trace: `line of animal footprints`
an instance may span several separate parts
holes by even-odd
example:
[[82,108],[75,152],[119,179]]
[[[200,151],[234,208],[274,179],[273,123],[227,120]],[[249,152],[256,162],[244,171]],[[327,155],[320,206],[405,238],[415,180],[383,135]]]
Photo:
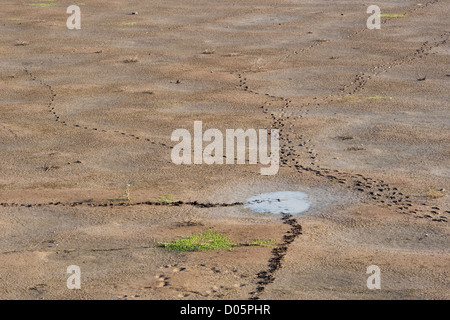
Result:
[[[305,141],[302,135],[297,136],[297,139],[301,141],[298,146],[305,148],[308,155],[314,168],[302,166],[297,160],[299,155],[292,145],[293,141],[289,133],[282,135],[285,123],[290,117],[286,112],[292,102],[289,98],[279,97],[265,93],[264,95],[278,101],[283,101],[284,105],[282,106],[280,115],[271,112],[273,122],[272,127],[280,130],[280,139],[287,143],[282,145],[281,150],[281,163],[290,167],[289,161],[295,161],[294,167],[299,171],[313,171],[317,175],[342,184],[346,184],[349,176],[354,180],[354,187],[358,191],[363,192],[367,189],[377,188],[376,193],[373,191],[368,191],[373,200],[377,200],[381,203],[385,203],[387,200],[380,200],[383,195],[394,204],[387,204],[389,206],[396,204],[402,210],[410,209],[410,213],[417,213],[417,209],[410,208],[412,205],[409,196],[405,196],[395,188],[392,188],[382,180],[378,181],[371,178],[367,178],[360,174],[353,175],[335,170],[324,169],[315,163],[316,159],[318,155],[308,144],[311,140]],[[285,242],[279,247],[272,250],[272,257],[269,261],[269,265],[267,270],[258,273],[257,277],[259,280],[255,291],[250,292],[251,300],[258,300],[268,284],[272,283],[275,280],[274,273],[282,267],[282,261],[286,254],[289,246],[301,232],[301,225],[290,215],[285,214],[282,219],[285,223],[290,225],[291,229],[283,237]],[[247,83],[247,78],[241,73],[238,75],[240,88],[247,92],[259,95],[260,93],[254,90],[250,89]],[[366,78],[364,73],[355,80],[357,86],[352,93],[362,89],[370,77]],[[269,108],[272,104],[267,102],[261,107],[264,113],[269,113]],[[431,213],[438,214],[439,207],[432,207]],[[320,101],[321,103],[332,101],[331,97],[330,96]],[[446,218],[435,218],[434,221],[446,221]],[[299,116],[301,118],[306,115],[308,110]],[[290,125],[287,130],[292,132],[292,125]],[[405,205],[398,205],[404,200]],[[307,102],[306,107],[312,104]],[[424,217],[431,217],[428,214]]]
[[[353,187],[356,191],[364,193],[368,196],[368,198],[388,207],[395,207],[400,213],[407,214],[413,214],[420,218],[429,218],[437,222],[448,222],[447,217],[441,216],[439,207],[432,207],[427,210],[422,210],[429,205],[422,203],[421,208],[415,207],[414,208],[409,196],[405,196],[395,188],[392,188],[382,180],[378,181],[374,179],[365,177],[361,175],[352,175],[348,173],[337,170],[330,170],[322,167],[316,163],[318,160],[318,155],[308,143],[312,140],[305,141],[302,135],[295,134],[294,138],[292,137],[293,133],[292,125],[286,126],[286,121],[290,119],[286,112],[293,100],[265,93],[264,95],[269,97],[276,101],[284,101],[280,114],[271,113],[271,117],[273,121],[272,127],[280,130],[280,141],[286,142],[281,145],[280,156],[280,160],[281,166],[294,167],[299,172],[306,171],[310,171],[321,177],[326,177],[331,181],[335,181],[341,184],[346,184],[349,177],[353,183]],[[446,43],[449,33],[445,33],[440,36],[441,40],[433,45],[429,45],[428,41],[424,42],[421,47],[412,54],[390,64],[381,65],[377,67],[372,68],[372,71],[377,70],[374,74],[375,75],[387,70],[394,65],[399,65],[405,62],[414,60],[417,57],[422,57],[433,48]],[[314,167],[300,165],[299,161],[300,155],[292,144],[294,140],[299,140],[297,146],[304,148],[311,161],[310,165]],[[366,77],[364,73],[360,73],[352,83],[357,83],[357,85],[350,94],[354,93],[363,88],[371,76]],[[246,77],[242,73],[238,73],[239,87],[245,91],[255,94],[261,94],[249,88]],[[267,102],[261,107],[264,113],[268,113],[271,103]],[[323,102],[332,101],[330,95],[319,102]],[[310,106],[311,102],[299,107],[301,109]],[[283,134],[283,127],[286,127],[288,132]],[[349,86],[344,86],[344,90]],[[443,213],[449,213],[448,210]],[[418,215],[421,212],[422,216]]]
[[401,58],[395,60],[389,63],[378,65],[369,69],[372,75],[367,75],[362,72],[356,75],[352,82],[347,85],[345,85],[339,90],[343,92],[346,91],[350,95],[355,94],[362,90],[371,78],[387,71],[392,68],[412,61],[418,58],[422,58],[428,56],[432,50],[444,44],[448,41],[449,32],[445,32],[438,37],[434,39],[434,43],[430,44],[430,42],[428,41],[423,42],[420,48],[416,50],[411,54],[405,56]]
[[91,127],[83,125],[77,124],[70,124],[65,121],[61,120],[61,117],[56,112],[55,108],[53,104],[56,96],[57,96],[52,86],[48,84],[41,80],[37,80],[36,76],[26,68],[24,70],[26,74],[31,78],[29,79],[33,81],[37,81],[43,86],[47,87],[50,93],[50,99],[47,105],[49,111],[54,117],[56,122],[58,122],[62,125],[66,126],[70,126],[81,129],[99,132],[106,133],[110,133],[119,134],[124,137],[128,137],[133,139],[138,140],[149,142],[154,145],[159,145],[164,147],[173,148],[162,142],[155,142],[148,138],[142,138],[134,134],[127,133],[119,130],[113,130],[99,129],[95,127]]
[[[315,40],[314,43],[306,47],[298,49],[299,50],[294,51],[294,54],[289,54],[282,58],[278,62],[286,61],[285,60],[300,53],[303,53],[309,50],[321,45],[325,43],[329,43],[338,41],[343,39],[339,38],[337,39],[323,39]],[[439,2],[439,0],[431,0],[419,6],[415,5],[410,8],[406,9],[403,11],[405,15],[409,15],[415,11],[425,8],[432,4]],[[364,27],[359,30],[352,32],[347,35],[347,39],[351,39],[357,35],[365,32],[369,30],[367,27]],[[385,17],[380,23],[385,24],[390,21],[396,18]],[[313,32],[307,32],[310,34]]]
[[[163,288],[170,287],[170,288],[180,292],[177,297],[182,298],[188,297],[192,294],[203,297],[213,296],[217,298],[223,297],[228,290],[247,286],[249,281],[245,280],[251,278],[246,274],[241,274],[237,268],[233,268],[230,272],[236,279],[236,283],[230,287],[223,285],[212,285],[209,289],[202,291],[192,290],[185,287],[179,288],[173,286],[170,281],[177,273],[189,271],[187,267],[183,267],[176,264],[170,264],[164,266],[162,271],[155,274],[155,283],[153,286],[143,287],[146,289]],[[213,273],[211,274],[221,275],[224,271],[215,266],[212,267],[202,263],[197,266],[204,270]]]
[[182,272],[187,270],[187,268],[183,267],[179,267],[177,263],[172,265],[165,265],[164,267],[165,271],[164,272],[160,272],[155,275],[155,279],[157,280],[156,284],[154,286],[155,288],[159,288],[171,286],[170,285],[169,279],[170,281],[170,273],[175,273]]
[[196,201],[192,201],[184,202],[186,201],[163,202],[154,202],[150,201],[138,202],[131,203],[122,201],[118,202],[96,203],[91,200],[87,200],[83,201],[73,202],[67,203],[59,202],[37,203],[29,204],[31,203],[24,203],[4,202],[0,203],[0,207],[21,207],[26,208],[45,207],[54,206],[71,207],[75,207],[84,205],[90,207],[124,207],[147,206],[168,206],[172,207],[187,206],[191,206],[201,208],[229,207],[237,206],[241,206],[245,203],[240,202],[228,203],[203,203]]
[[260,299],[260,295],[265,291],[266,286],[273,282],[275,279],[275,274],[278,270],[282,268],[282,262],[284,258],[291,243],[293,243],[298,236],[302,234],[302,227],[292,215],[288,214],[282,214],[282,218],[283,223],[289,225],[291,228],[286,233],[283,237],[283,243],[279,246],[273,249],[272,250],[272,256],[269,260],[268,268],[262,271],[257,274],[257,285],[255,291],[250,292],[250,300],[256,300]]

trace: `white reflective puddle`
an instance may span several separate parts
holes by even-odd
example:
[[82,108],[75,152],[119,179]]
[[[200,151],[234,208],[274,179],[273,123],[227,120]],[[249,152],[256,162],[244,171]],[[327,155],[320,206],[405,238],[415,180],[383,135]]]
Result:
[[276,214],[286,213],[287,214],[298,214],[308,210],[310,207],[310,203],[306,200],[308,196],[307,194],[302,192],[286,191],[279,191],[281,192],[276,192],[256,195],[247,199],[244,208],[249,208],[253,211],[257,213],[267,213],[265,212]]

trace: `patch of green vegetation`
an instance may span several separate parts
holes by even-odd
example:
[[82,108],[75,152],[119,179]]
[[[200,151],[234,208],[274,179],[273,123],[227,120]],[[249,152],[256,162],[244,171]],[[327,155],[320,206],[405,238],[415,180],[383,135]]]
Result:
[[[259,239],[254,241],[250,243],[249,242],[248,246],[258,246],[270,248],[274,248],[278,247],[271,244],[275,243],[275,240],[259,240]],[[240,244],[242,245],[246,245],[248,244]]]
[[385,14],[381,14],[378,16],[383,17],[390,17],[395,18],[400,17],[404,17],[407,15],[405,14],[391,14],[387,13]]
[[185,252],[215,250],[224,250],[222,249],[231,250],[235,245],[227,237],[209,229],[202,233],[197,233],[191,236],[190,236],[169,242],[158,243],[158,247],[163,247],[171,251]]
[[350,101],[356,101],[362,99],[353,95],[350,95],[347,99]]
[[137,24],[136,22],[121,22],[123,23],[119,23],[116,25],[121,26],[133,26]]
[[259,240],[259,239],[249,243],[234,243],[226,236],[209,229],[201,233],[197,233],[190,236],[169,242],[161,242],[157,245],[170,251],[185,252],[193,252],[213,250],[231,250],[235,247],[246,246],[256,246],[276,248],[270,244],[274,244],[275,240]]
[[105,26],[133,26],[137,24],[137,22],[118,22],[116,23],[103,23],[100,25]]
[[19,21],[22,19],[18,18],[8,18],[9,21]]
[[369,100],[373,100],[388,99],[392,99],[392,97],[388,96],[381,96],[377,95],[375,96],[369,97],[365,97],[365,99]]
[[369,97],[359,97],[352,95],[347,99],[350,101],[356,101],[364,99],[367,100],[377,100],[388,99],[392,99],[392,97],[388,96],[382,96],[378,95]]
[[156,199],[158,202],[165,203],[173,203],[175,200],[173,195],[172,194],[168,194],[166,195],[157,197]]
[[46,7],[51,7],[59,5],[56,3],[32,3],[28,5],[31,6]]

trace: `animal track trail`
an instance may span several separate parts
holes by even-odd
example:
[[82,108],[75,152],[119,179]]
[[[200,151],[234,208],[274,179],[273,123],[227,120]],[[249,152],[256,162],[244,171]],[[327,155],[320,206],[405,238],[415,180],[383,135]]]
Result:
[[[435,207],[430,208],[427,204],[423,203],[419,205],[413,203],[409,196],[402,193],[395,187],[391,186],[383,180],[379,180],[359,174],[352,174],[340,170],[324,168],[317,163],[319,155],[314,149],[310,143],[311,140],[307,139],[301,134],[293,133],[291,128],[286,129],[287,133],[283,130],[288,120],[282,111],[281,117],[271,113],[273,122],[272,127],[280,130],[280,139],[281,143],[280,154],[280,162],[282,166],[286,166],[290,168],[295,168],[299,173],[308,172],[315,174],[317,176],[347,187],[365,196],[367,201],[374,201],[378,204],[396,209],[399,213],[408,214],[413,214],[420,218],[430,218],[434,221],[443,222],[447,222],[447,217],[441,216],[439,208]],[[298,161],[301,157],[300,151],[295,148],[294,145],[301,146],[311,162],[307,165],[303,165]],[[284,109],[290,107],[290,99],[284,99],[286,102]]]
[[241,202],[227,203],[216,203],[206,202],[192,201],[184,202],[186,201],[167,202],[147,201],[130,203],[125,201],[119,202],[112,202],[104,203],[94,202],[91,200],[83,200],[85,201],[69,202],[59,202],[36,203],[20,203],[8,202],[0,203],[0,207],[22,207],[26,208],[47,207],[77,207],[81,206],[92,207],[96,208],[99,207],[127,207],[150,206],[167,206],[172,207],[187,206],[191,206],[199,208],[205,208],[228,207],[241,206],[245,204]]
[[[438,47],[447,43],[449,36],[450,32],[444,32],[431,43],[428,41],[423,42],[419,48],[412,53],[403,57],[399,58],[387,63],[378,65],[371,68],[366,72],[361,72],[355,76],[354,80],[349,84],[343,86],[340,91],[349,95],[355,94],[363,90],[368,81],[373,78],[387,71],[392,68],[414,61],[414,60],[423,58],[429,55],[430,51]],[[365,74],[369,72],[372,74]]]
[[290,228],[283,237],[283,242],[276,248],[272,249],[272,256],[269,260],[268,268],[266,270],[262,271],[257,274],[257,285],[255,290],[250,293],[250,300],[256,300],[260,299],[260,295],[264,292],[266,286],[275,281],[275,276],[276,272],[282,268],[282,263],[287,253],[290,244],[294,242],[297,237],[302,234],[302,228],[300,224],[293,218],[291,214],[283,213],[281,219],[283,223],[290,226]]
[[[280,165],[296,169],[300,173],[306,171],[314,173],[318,176],[343,185],[351,184],[347,187],[364,195],[366,199],[388,207],[392,207],[398,212],[404,214],[412,214],[419,218],[429,218],[437,222],[447,222],[447,217],[442,216],[439,208],[430,206],[425,203],[417,204],[412,203],[410,196],[405,195],[396,188],[389,185],[382,180],[378,180],[358,174],[351,174],[343,171],[324,168],[317,164],[319,155],[314,149],[310,139],[305,139],[303,135],[293,132],[292,124],[288,125],[291,116],[287,112],[292,103],[291,99],[264,93],[265,96],[272,98],[272,102],[277,101],[283,101],[284,103],[278,114],[273,112],[270,115],[273,122],[272,127],[280,130],[280,142],[282,142],[280,150]],[[367,72],[360,72],[349,86],[344,84],[342,92],[354,85],[348,94],[354,94],[362,90],[370,79],[392,68],[412,61],[416,59],[426,57],[432,49],[447,43],[449,34],[445,32],[432,42],[426,41],[422,43],[421,47],[412,53],[396,60],[373,67]],[[240,81],[239,87],[248,93],[262,94],[254,90],[250,89],[243,71],[237,75]],[[332,94],[324,98],[314,97],[314,105],[326,104],[343,95],[336,96]],[[312,103],[308,102],[297,107],[303,113],[296,118],[300,119],[307,116]],[[308,165],[303,165],[297,160],[302,157],[296,147],[301,147],[308,156],[310,161]],[[268,115],[270,102],[266,102],[261,108]],[[366,75],[369,71],[372,75]]]
[[[446,217],[441,216],[440,208],[435,206],[431,207],[425,203],[413,203],[409,196],[402,193],[396,187],[392,187],[383,180],[379,180],[359,174],[352,174],[334,169],[323,168],[317,162],[318,155],[311,146],[311,140],[306,138],[301,134],[293,132],[292,124],[287,125],[291,116],[287,112],[292,103],[291,99],[265,93],[264,95],[272,99],[271,102],[267,101],[260,107],[265,115],[270,113],[272,123],[271,127],[280,130],[280,140],[282,144],[280,150],[280,164],[296,169],[299,174],[308,171],[315,173],[318,177],[325,178],[332,182],[338,183],[365,195],[367,199],[388,207],[394,207],[398,213],[414,215],[418,218],[428,218],[438,222],[448,222]],[[266,286],[276,280],[274,275],[282,266],[282,261],[286,254],[289,244],[293,242],[297,236],[301,234],[301,225],[290,216],[284,215],[282,220],[293,227],[283,236],[285,243],[272,251],[272,257],[269,261],[268,269],[257,274],[259,280],[255,291],[250,292],[250,299],[257,300],[264,291]],[[363,89],[371,78],[395,66],[403,64],[428,55],[433,48],[446,43],[448,36],[447,32],[440,36],[441,40],[436,45],[429,45],[429,42],[424,42],[421,47],[412,54],[392,62],[374,67],[370,70],[373,74],[367,77],[364,73],[359,73],[351,84],[355,84],[349,94],[353,94]],[[263,94],[250,88],[244,71],[238,74],[239,86],[243,91],[259,95]],[[309,165],[305,166],[296,160],[300,157],[299,151],[295,149],[295,144],[303,149],[308,154],[311,161]],[[306,103],[298,107],[302,113],[295,118],[301,119],[307,115],[312,103]],[[335,98],[333,94],[321,99],[314,98],[316,106],[329,103]],[[284,101],[279,113],[270,112],[269,109],[274,101]],[[343,87],[343,92],[352,87],[348,85]],[[426,6],[439,1],[428,1]],[[357,31],[348,37],[356,35]],[[448,210],[442,213],[450,214]],[[413,8],[411,12],[419,9]],[[285,127],[288,132],[283,132]],[[315,47],[311,46],[306,49]]]
[[[56,206],[67,207],[76,207],[80,206],[95,207],[119,207],[144,206],[168,206],[172,207],[183,206],[192,206],[200,208],[229,207],[244,205],[240,202],[228,203],[217,203],[193,201],[184,202],[182,201],[170,202],[170,203],[146,201],[133,203],[127,202],[101,203],[96,203],[90,200],[84,200],[82,201],[66,203],[60,201],[44,203],[21,203],[9,202],[0,203],[0,207],[15,207],[30,208]],[[57,96],[52,86],[42,80],[38,80],[34,73],[24,67],[24,72],[28,75],[31,81],[37,81],[41,85],[46,87],[49,91],[50,97],[47,106],[49,112],[54,116],[54,120],[62,125],[69,126],[69,125],[66,121],[62,121],[60,116],[55,112],[54,101],[56,96]],[[113,133],[118,133],[122,136],[131,137],[137,140],[147,141],[148,142],[172,149],[172,147],[160,142],[154,142],[147,138],[141,138],[135,135],[115,130],[102,130],[76,124],[70,125],[77,128],[98,132]],[[49,170],[57,167],[45,167],[41,169]]]
[[[354,174],[332,169],[324,168],[319,165],[319,157],[310,139],[305,138],[301,133],[295,132],[291,127],[291,120],[300,119],[308,115],[308,108],[319,104],[328,103],[334,99],[330,97],[293,107],[292,100],[282,97],[278,97],[267,93],[263,95],[272,99],[261,106],[262,111],[272,119],[272,127],[280,130],[281,154],[281,165],[294,169],[299,173],[310,172],[320,177],[347,187],[363,195],[379,204],[394,207],[401,213],[417,214],[427,212],[439,217],[439,208],[433,206],[430,211],[426,204],[417,205],[412,202],[409,196],[405,195],[382,180],[375,179],[359,174]],[[281,269],[283,260],[291,243],[302,233],[300,224],[290,215],[283,215],[282,222],[292,227],[283,237],[284,241],[279,248],[273,249],[267,270],[259,272],[256,290],[250,293],[252,299],[257,300],[264,291],[266,286],[274,281],[276,272]],[[378,66],[376,72],[371,69],[372,74],[361,73],[356,76],[352,84],[343,87],[342,92],[353,92],[353,94],[362,90],[370,79],[394,66],[394,64]],[[76,206],[81,205],[111,207],[115,206],[146,205],[169,205],[167,204],[156,204],[140,203],[128,204],[124,203],[114,204],[89,204],[83,203],[56,204],[52,203],[31,205],[27,204],[0,204],[4,206],[44,206],[57,205]],[[239,74],[239,87],[246,92],[258,95],[262,94],[250,88],[244,72]],[[52,95],[49,105],[49,110],[54,116],[56,121],[68,125],[59,118],[52,104],[55,96],[52,87],[42,82],[40,83],[48,87]],[[426,41],[416,54],[402,61],[399,65],[428,54],[421,49],[430,51],[427,47],[428,43]],[[299,51],[301,53],[335,40],[328,41],[318,41]],[[242,203],[228,204],[195,204],[208,207],[217,206],[242,205]],[[307,155],[310,161],[306,164],[301,164],[298,160],[301,155]],[[270,108],[279,103],[283,103],[279,113],[272,112]],[[300,117],[289,115],[289,111],[294,108],[301,113]],[[95,128],[91,128],[79,125],[72,125],[82,129],[96,131],[100,131]],[[123,136],[136,137],[123,132],[113,131]],[[346,36],[351,37],[367,29],[363,29]],[[426,2],[425,7],[438,1],[438,0]],[[436,221],[446,221],[447,218],[435,218]],[[421,9],[416,7],[409,11],[411,12]],[[426,214],[425,218],[433,218],[433,216]],[[391,19],[384,19],[381,23],[385,23]],[[293,55],[289,55],[281,59],[287,59]],[[109,130],[100,130],[103,132],[113,132]],[[183,203],[178,205],[187,205],[190,203]],[[444,212],[450,215],[450,210]],[[34,76],[30,72],[30,77]],[[193,201],[190,205],[194,205]]]
[[[178,293],[177,298],[185,298],[193,295],[196,297],[222,298],[228,295],[230,290],[236,290],[240,288],[245,287],[249,284],[249,276],[236,268],[228,268],[223,266],[209,265],[203,263],[192,265],[176,264],[166,265],[160,268],[160,271],[156,273],[154,277],[157,281],[153,281],[154,285],[145,287],[143,289],[157,289],[164,288],[172,290]],[[183,283],[180,284],[180,277],[200,277],[209,276],[213,275],[215,279],[206,286],[199,286]],[[234,282],[234,285],[230,286],[229,284]],[[172,279],[174,280],[172,284]]]
[[[330,43],[342,40],[341,37],[337,39],[318,39],[314,40],[312,44],[294,51],[294,54],[290,53],[279,59],[277,62],[282,62],[292,57],[301,53],[306,53],[306,52],[319,46],[326,43]],[[407,8],[404,12],[405,15],[409,15],[419,10],[426,8],[431,5],[435,4],[439,2],[439,0],[432,0],[426,2],[420,6],[416,5],[410,8]],[[352,38],[359,34],[367,32],[369,29],[366,27],[360,29],[350,33],[345,38]],[[380,24],[386,24],[390,21],[396,18],[392,17],[383,17]]]
[[[413,205],[409,196],[403,194],[395,187],[390,186],[382,180],[378,180],[359,174],[352,174],[337,170],[323,168],[315,162],[318,155],[310,145],[311,140],[307,140],[303,135],[293,132],[292,128],[288,127],[285,131],[290,116],[286,114],[293,101],[288,98],[280,97],[265,93],[264,95],[273,100],[265,102],[260,108],[265,114],[269,114],[269,109],[272,105],[280,102],[283,104],[278,115],[271,111],[270,116],[273,121],[271,127],[280,130],[280,140],[281,144],[280,153],[280,165],[296,169],[298,173],[309,172],[315,173],[319,177],[325,178],[332,182],[344,185],[366,195],[367,200],[377,201],[380,204],[396,208],[397,212],[405,214],[416,214],[424,213],[424,210]],[[249,292],[251,300],[259,300],[267,285],[275,281],[275,273],[282,268],[282,263],[290,244],[302,233],[301,225],[290,215],[285,214],[282,219],[285,224],[289,224],[291,228],[283,237],[284,241],[279,247],[272,250],[272,255],[269,261],[268,269],[257,274],[257,285],[255,291]],[[298,146],[302,147],[309,157],[311,161],[310,166],[303,166],[297,161],[301,156],[294,146],[294,141],[297,141]],[[249,88],[244,72],[238,74],[239,83],[239,87],[243,90],[250,93],[261,94]],[[426,214],[422,217],[431,218],[435,221],[440,221],[447,222],[447,217],[440,217],[439,208],[435,207],[431,212],[434,216]],[[310,107],[312,103],[306,103],[303,108]],[[308,109],[306,110],[300,118],[307,115]],[[331,96],[326,99],[331,100]],[[450,210],[445,212],[450,214]],[[417,216],[419,219],[423,216]]]
[[[295,238],[302,234],[302,226],[289,214],[282,214],[282,222],[292,227],[283,236],[283,243],[272,250],[272,254],[268,264],[268,268],[258,273],[257,276],[256,290],[249,292],[250,300],[259,300],[261,295],[265,290],[266,286],[275,281],[275,273],[282,268],[282,263],[287,253],[289,245],[294,242]],[[269,108],[274,103],[282,101],[283,105],[280,112],[283,114],[292,101],[289,99],[272,95],[266,93],[265,96],[272,98],[272,102],[265,102],[263,106],[260,107],[266,115],[269,113]],[[283,117],[277,117],[275,113],[270,113],[273,122],[271,127],[279,130],[280,134],[280,141],[286,142],[282,135],[284,131],[282,127],[285,127]],[[287,143],[282,143],[280,149],[281,166],[286,165],[285,156],[291,155],[293,151],[292,147],[289,147]],[[248,88],[247,79],[243,72],[238,74],[239,86],[244,91],[258,95],[260,93]]]
[[172,147],[165,144],[166,143],[152,141],[151,139],[142,137],[119,130],[101,129],[95,127],[83,125],[75,123],[69,123],[63,119],[56,111],[54,104],[55,99],[57,95],[56,94],[52,86],[42,80],[38,80],[34,73],[29,70],[25,67],[24,72],[29,76],[31,81],[36,81],[43,86],[44,86],[49,90],[50,98],[47,104],[48,112],[52,114],[55,121],[64,126],[69,126],[77,128],[83,130],[95,132],[100,133],[107,133],[119,135],[128,138],[136,140],[148,142],[154,145],[170,148],[171,149]]
[[[70,124],[66,121],[62,120],[60,115],[56,111],[54,104],[55,98],[57,96],[52,86],[41,80],[37,80],[36,76],[25,67],[24,72],[29,76],[31,81],[37,81],[48,89],[50,94],[50,98],[47,104],[48,111],[53,115],[55,121],[65,126],[71,126],[83,130],[100,133],[107,133],[119,135],[125,138],[130,138],[135,140],[147,142],[155,145],[170,149],[173,149],[173,147],[161,142],[156,142],[148,138],[145,138],[119,130],[114,130],[100,129],[96,127],[92,127],[75,123],[70,123]],[[226,155],[224,155],[224,159],[226,159]],[[238,160],[235,157],[234,160]]]
[[0,126],[7,132],[15,138],[18,138],[18,135],[12,130],[3,124],[1,123],[0,122]]

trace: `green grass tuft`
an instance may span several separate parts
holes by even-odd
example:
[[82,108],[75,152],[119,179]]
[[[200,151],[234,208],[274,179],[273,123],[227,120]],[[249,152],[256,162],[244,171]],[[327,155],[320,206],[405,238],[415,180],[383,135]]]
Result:
[[390,18],[404,17],[407,15],[405,14],[391,14],[387,13],[385,14],[381,14],[378,16],[383,17],[392,17]]
[[134,26],[138,23],[134,22],[121,22],[116,24],[119,26]]
[[389,96],[385,96],[375,95],[377,96],[367,97],[364,99],[373,100],[387,99],[391,99],[393,98]]
[[364,99],[367,100],[385,100],[383,99],[389,100],[393,98],[389,96],[381,96],[379,95],[367,97],[359,97],[354,95],[350,95],[347,99],[350,101],[356,101]]
[[32,3],[28,5],[32,6],[45,7],[51,7],[59,5],[56,3]]

